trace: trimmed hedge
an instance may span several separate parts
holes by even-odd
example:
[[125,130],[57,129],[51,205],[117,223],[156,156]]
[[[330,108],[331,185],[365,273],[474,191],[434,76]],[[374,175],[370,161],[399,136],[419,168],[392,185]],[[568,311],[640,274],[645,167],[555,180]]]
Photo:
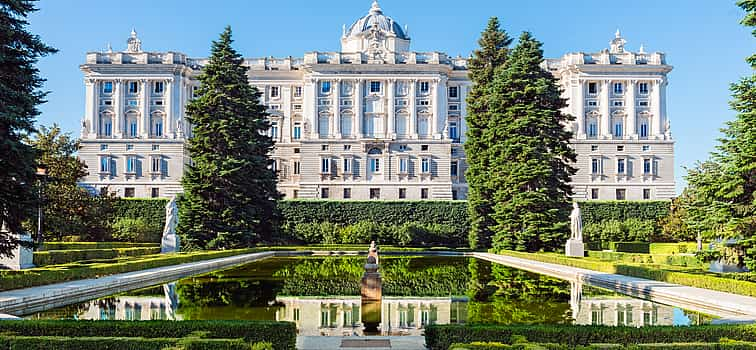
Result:
[[489,342],[498,342],[505,343],[509,342],[513,335],[517,338],[524,337],[529,341],[561,344],[568,345],[572,347],[599,343],[606,344],[636,344],[697,342],[712,343],[718,342],[724,338],[741,341],[756,342],[756,326],[750,325],[699,326],[681,327],[668,326],[644,327],[569,326],[557,325],[517,326],[471,325],[431,325],[425,327],[425,342],[430,350],[447,350],[454,343]]
[[266,349],[263,343],[251,344],[240,339],[201,339],[195,338],[175,339],[159,338],[149,339],[145,338],[97,337],[52,337],[48,336],[38,337],[26,337],[0,336],[0,350],[47,350],[51,349],[60,350],[164,350],[168,349],[185,350],[250,350],[252,346],[257,346],[253,349]]
[[411,246],[438,246],[467,247],[467,232],[455,231],[455,227],[439,224],[422,224],[411,221],[401,225],[389,225],[368,221],[362,221],[355,224],[341,225],[328,222],[314,223],[301,223],[289,228],[289,234],[294,240],[308,244],[367,244],[372,241],[382,245]]
[[159,247],[159,245],[154,243],[140,243],[118,242],[47,242],[42,245],[42,250],[86,250],[105,249],[128,248],[132,248]]
[[138,247],[136,248],[120,248],[98,249],[72,250],[60,250],[38,251],[33,253],[33,261],[36,266],[54,265],[61,264],[65,264],[78,261],[101,259],[111,259],[121,257],[150,255],[160,253],[161,247]]
[[[288,322],[260,321],[102,321],[88,321],[66,320],[56,321],[22,320],[0,322],[0,333],[6,336],[41,337],[77,337],[81,338],[102,337],[115,337],[146,338],[160,341],[160,338],[172,338],[175,343],[169,345],[176,345],[176,338],[191,337],[200,333],[204,338],[215,339],[242,339],[246,342],[271,342],[275,350],[295,350],[296,336],[296,324]],[[193,349],[212,349],[207,347],[193,347]],[[109,349],[104,346],[96,349]],[[59,347],[47,347],[46,349]],[[248,350],[250,345],[246,344]]]
[[258,248],[232,250],[184,253],[158,254],[139,257],[119,258],[122,260],[117,262],[83,264],[77,263],[50,266],[17,271],[7,270],[0,270],[0,290],[7,290],[83,279],[134,271],[211,259],[220,258],[260,251]]
[[649,243],[639,242],[612,242],[609,244],[610,250],[617,252],[633,253],[650,254],[650,248]]
[[697,250],[697,242],[680,242],[678,243],[652,243],[650,246],[650,254],[668,254],[691,253],[695,253]]
[[702,264],[695,255],[665,254],[638,254],[617,252],[595,251],[588,251],[586,256],[603,261],[635,263],[640,264],[656,264],[676,266],[702,268],[706,266],[706,264]]
[[479,342],[475,342],[470,344],[453,344],[448,350],[497,350],[501,349],[524,350],[568,350],[572,349],[591,350],[604,350],[608,349],[625,350],[645,349],[666,350],[743,350],[756,348],[756,343],[750,342],[733,342],[711,343],[679,343],[657,344],[638,344],[625,346],[618,344],[594,344],[586,346],[572,346],[557,344],[537,344],[533,343],[519,344],[485,343]]
[[658,220],[667,216],[670,210],[671,201],[666,200],[664,201],[584,201],[580,202],[581,211],[584,225],[601,223],[601,222],[609,219],[621,221],[625,221],[629,219],[650,220]]
[[582,258],[572,258],[557,254],[541,253],[529,253],[510,251],[501,251],[497,254],[507,255],[537,261],[563,265],[593,270],[601,272],[612,273],[696,287],[756,297],[756,283],[703,273],[689,273],[697,270],[677,271],[671,270],[672,266],[648,265],[633,265],[603,261],[590,260]]

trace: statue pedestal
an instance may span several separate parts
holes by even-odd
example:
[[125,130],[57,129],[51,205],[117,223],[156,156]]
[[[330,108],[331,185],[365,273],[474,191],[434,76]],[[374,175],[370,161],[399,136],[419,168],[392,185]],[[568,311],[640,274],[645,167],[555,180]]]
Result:
[[[4,257],[0,258],[0,267],[13,270],[19,270],[26,269],[34,267],[33,260],[33,253],[32,249],[23,247],[19,245],[12,251],[13,257]],[[32,242],[31,236],[27,234],[23,234],[18,238],[22,241],[27,242]]]
[[174,233],[164,235],[161,241],[161,253],[170,253],[179,252],[179,236]]
[[584,243],[580,240],[569,239],[566,244],[565,247],[566,256],[571,257],[584,257],[585,252]]

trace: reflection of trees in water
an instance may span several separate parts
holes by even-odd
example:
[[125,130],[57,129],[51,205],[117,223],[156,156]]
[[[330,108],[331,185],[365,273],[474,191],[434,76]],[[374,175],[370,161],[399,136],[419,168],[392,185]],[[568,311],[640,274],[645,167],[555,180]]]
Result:
[[558,324],[570,322],[570,307],[569,303],[570,291],[568,282],[542,275],[535,274],[480,260],[471,260],[467,266],[471,277],[467,293],[470,298],[468,306],[468,323],[533,324],[541,324],[545,323]]
[[686,310],[682,310],[685,317],[687,317],[690,322],[690,325],[703,325],[710,324],[714,319],[714,317],[693,311]]

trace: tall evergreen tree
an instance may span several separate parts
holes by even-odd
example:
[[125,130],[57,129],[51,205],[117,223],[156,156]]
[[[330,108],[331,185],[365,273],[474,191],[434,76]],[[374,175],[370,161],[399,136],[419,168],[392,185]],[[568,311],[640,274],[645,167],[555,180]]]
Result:
[[36,165],[34,148],[23,142],[24,137],[32,133],[36,116],[40,113],[37,106],[45,102],[46,93],[39,91],[44,81],[35,65],[40,57],[53,53],[57,50],[44,44],[39,37],[27,31],[27,16],[38,9],[34,6],[37,1],[25,0],[0,0],[0,223],[5,222],[11,234],[0,233],[0,255],[8,255],[18,243],[13,235],[22,231],[22,222],[32,216],[37,203],[37,197],[34,189]]
[[471,248],[487,248],[491,246],[492,229],[493,222],[491,218],[493,201],[491,196],[489,164],[487,154],[487,150],[493,141],[488,128],[489,117],[488,112],[490,101],[488,97],[489,86],[493,80],[494,71],[499,67],[505,64],[512,40],[500,26],[498,18],[492,17],[478,42],[480,47],[473,54],[468,63],[469,76],[473,84],[467,99],[467,127],[466,142],[464,146],[468,162],[468,166],[465,176],[469,186],[468,201],[468,208],[471,226],[469,237]]
[[269,239],[275,220],[276,200],[281,197],[276,188],[276,173],[271,169],[272,163],[270,156],[274,141],[266,134],[271,125],[267,119],[266,108],[260,102],[261,93],[249,84],[242,57],[231,45],[233,41],[230,27],[227,27],[218,40],[213,42],[211,56],[199,79],[201,83],[197,98],[187,106],[187,119],[193,126],[192,135],[187,144],[192,161],[183,177],[184,196],[180,208],[179,231],[186,247],[191,249],[244,247]]
[[543,61],[542,44],[525,31],[520,37],[517,45],[510,54],[506,65],[496,69],[489,93],[490,99],[488,128],[494,141],[489,148],[490,181],[492,188],[494,231],[493,248],[535,251],[561,248],[569,235],[569,221],[571,188],[568,182],[576,170],[570,165],[576,161],[576,155],[568,142],[573,135],[563,127],[575,118],[559,111],[566,106],[556,79],[540,66]]

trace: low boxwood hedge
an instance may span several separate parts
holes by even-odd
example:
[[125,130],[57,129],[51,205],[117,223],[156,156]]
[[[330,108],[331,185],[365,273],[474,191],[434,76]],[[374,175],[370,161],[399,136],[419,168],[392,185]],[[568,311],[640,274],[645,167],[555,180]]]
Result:
[[100,249],[128,248],[149,247],[159,247],[159,244],[151,243],[140,243],[118,242],[47,242],[42,245],[41,250],[77,250]]
[[18,271],[6,270],[0,270],[0,290],[8,290],[90,278],[167,266],[244,254],[256,252],[260,249],[251,248],[246,249],[184,253],[162,254],[122,258],[118,261],[112,262],[102,262],[87,264],[75,263],[49,266]]
[[637,253],[648,254],[650,251],[650,243],[642,242],[611,242],[609,245],[609,249],[616,252]]
[[[7,336],[43,338],[44,337],[72,337],[76,338],[113,337],[145,338],[160,341],[160,338],[174,339],[172,345],[176,345],[176,338],[191,337],[201,333],[202,338],[215,339],[242,339],[246,342],[270,342],[275,350],[295,350],[296,336],[296,327],[294,323],[286,322],[262,321],[105,321],[88,321],[66,320],[54,321],[36,320],[0,321],[0,334]],[[46,349],[58,349],[58,347],[47,347]],[[96,349],[109,349],[104,346]],[[203,349],[201,346],[193,349]]]
[[34,337],[0,336],[0,350],[47,350],[51,349],[60,350],[164,350],[168,349],[183,350],[263,350],[273,349],[269,344],[261,343],[251,344],[240,339],[205,339],[191,338],[179,339],[157,338],[137,338],[129,337],[125,338],[113,337]]
[[650,254],[670,254],[691,253],[695,253],[697,250],[697,243],[693,242],[681,242],[677,243],[652,243],[650,246]]
[[521,344],[484,343],[478,342],[468,344],[453,344],[448,350],[498,350],[502,349],[523,350],[569,350],[573,349],[586,350],[639,350],[643,349],[666,350],[739,350],[752,349],[756,348],[756,343],[750,342],[714,343],[682,343],[660,344],[638,344],[625,346],[618,344],[594,344],[586,346],[571,346],[559,344],[537,344],[533,343]]
[[117,248],[95,249],[67,250],[56,250],[38,251],[33,253],[33,261],[36,266],[41,266],[63,264],[79,261],[101,259],[110,259],[129,256],[140,256],[160,253],[161,248],[157,246],[153,247]]
[[617,262],[639,263],[646,264],[657,264],[687,267],[705,267],[694,255],[666,254],[641,254],[601,251],[588,251],[586,256],[604,261]]
[[454,343],[491,342],[508,343],[513,335],[524,337],[531,342],[555,343],[574,347],[600,343],[605,344],[623,344],[682,343],[692,342],[715,343],[724,338],[740,341],[756,342],[756,325],[731,325],[676,327],[672,326],[644,327],[571,326],[557,325],[512,326],[490,325],[430,325],[425,328],[425,338],[426,344],[430,350],[447,350]]

